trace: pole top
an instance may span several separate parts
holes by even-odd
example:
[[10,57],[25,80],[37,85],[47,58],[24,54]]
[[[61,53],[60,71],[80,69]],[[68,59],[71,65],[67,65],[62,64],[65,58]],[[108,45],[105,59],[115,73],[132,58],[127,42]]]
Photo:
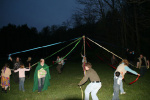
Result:
[[85,35],[83,35],[83,38],[85,38]]

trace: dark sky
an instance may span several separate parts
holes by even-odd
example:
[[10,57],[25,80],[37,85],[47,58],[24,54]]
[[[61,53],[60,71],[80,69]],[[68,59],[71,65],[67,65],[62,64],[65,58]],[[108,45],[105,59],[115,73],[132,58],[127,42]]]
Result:
[[57,25],[61,25],[62,23],[62,22],[66,21],[66,20],[71,18],[71,16],[74,12],[78,5],[75,1],[76,0],[0,0],[0,28],[2,28],[4,26],[8,25],[8,23],[14,24],[18,26],[19,25],[27,24],[30,27],[35,27],[39,30],[37,31],[41,31],[42,28],[46,26]]

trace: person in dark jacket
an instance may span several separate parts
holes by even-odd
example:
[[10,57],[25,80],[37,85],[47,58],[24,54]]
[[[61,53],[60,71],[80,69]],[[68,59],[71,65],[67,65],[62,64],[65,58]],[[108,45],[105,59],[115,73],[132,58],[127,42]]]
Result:
[[[22,64],[23,64],[20,60],[20,58],[19,57],[15,58],[17,59],[15,60],[10,57],[10,61],[14,62],[13,63],[13,67],[14,65],[13,69],[16,70],[21,67],[19,66]],[[13,72],[13,76],[15,83],[18,83],[19,85],[19,73],[18,72],[16,73]]]
[[92,99],[95,100],[99,100],[97,96],[97,93],[98,91],[101,87],[102,86],[101,83],[100,79],[98,75],[94,69],[92,69],[92,67],[91,63],[87,62],[89,63],[85,63],[85,67],[86,73],[85,75],[78,85],[79,86],[83,85],[89,78],[91,82],[88,84],[85,90],[85,100],[89,100],[89,95],[91,92]]

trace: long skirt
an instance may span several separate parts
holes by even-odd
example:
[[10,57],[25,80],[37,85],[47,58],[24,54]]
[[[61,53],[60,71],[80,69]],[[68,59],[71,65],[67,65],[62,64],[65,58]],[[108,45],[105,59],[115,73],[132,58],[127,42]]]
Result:
[[10,78],[8,77],[1,76],[1,85],[3,89],[5,86],[11,87],[10,86]]

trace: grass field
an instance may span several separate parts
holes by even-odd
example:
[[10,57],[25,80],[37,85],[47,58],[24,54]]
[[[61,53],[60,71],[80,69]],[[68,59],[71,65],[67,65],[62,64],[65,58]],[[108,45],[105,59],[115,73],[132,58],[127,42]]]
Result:
[[[11,90],[6,93],[1,93],[0,91],[0,100],[81,100],[82,98],[81,91],[77,84],[79,83],[83,76],[83,70],[82,72],[81,62],[77,63],[68,61],[65,65],[65,66],[64,70],[62,74],[58,74],[56,70],[56,66],[54,66],[50,68],[51,80],[50,79],[51,86],[48,87],[48,90],[42,92],[38,94],[37,91],[33,92],[32,91],[33,85],[33,81],[34,67],[31,71],[31,75],[30,79],[26,79],[25,82],[25,92],[20,92],[19,89],[19,85],[14,83],[12,75],[11,78]],[[125,79],[126,83],[124,83],[124,89],[126,93],[125,95],[119,95],[120,100],[150,100],[150,71],[148,70],[145,76],[141,78],[142,77],[139,78],[137,82],[136,82],[131,85],[125,84],[128,83],[129,83],[136,79],[137,76],[129,74],[126,74]],[[102,83],[102,87],[97,94],[100,100],[110,100],[112,99],[113,89],[113,73],[114,73],[111,67],[103,63],[97,62],[92,63],[93,67],[93,69],[95,69],[100,77]],[[83,91],[85,89],[87,85],[90,81],[87,81],[82,87]],[[135,70],[138,72],[140,71],[137,69],[133,69]]]

